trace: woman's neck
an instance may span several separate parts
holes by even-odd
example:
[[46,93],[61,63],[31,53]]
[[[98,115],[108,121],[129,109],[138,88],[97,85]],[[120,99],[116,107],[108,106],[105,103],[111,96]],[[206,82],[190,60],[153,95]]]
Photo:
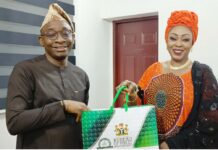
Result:
[[162,65],[162,70],[161,72],[165,74],[166,73],[172,73],[178,76],[181,76],[189,72],[190,72],[191,68],[192,68],[192,64],[193,64],[191,60],[190,63],[187,63],[189,65],[186,65],[186,61],[184,64],[183,64],[177,67],[171,65],[171,61],[166,61],[161,63]]
[[187,68],[189,66],[191,66],[189,65],[193,62],[189,59],[188,59],[183,63],[178,63],[171,60],[170,62],[169,60],[169,68],[172,70],[178,70]]

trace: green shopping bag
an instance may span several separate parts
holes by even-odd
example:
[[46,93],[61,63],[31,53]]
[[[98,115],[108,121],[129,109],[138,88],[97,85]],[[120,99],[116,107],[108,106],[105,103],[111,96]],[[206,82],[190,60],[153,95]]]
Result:
[[82,112],[82,130],[83,144],[83,148],[88,149],[119,148],[143,148],[141,147],[150,148],[158,148],[158,137],[156,120],[155,107],[151,105],[138,106],[134,106],[128,107],[127,102],[128,104],[129,96],[130,95],[126,94],[126,103],[124,104],[124,108],[114,108],[115,103],[122,90],[127,87],[123,86],[117,92],[112,105],[110,109],[105,110],[101,109],[89,111]]

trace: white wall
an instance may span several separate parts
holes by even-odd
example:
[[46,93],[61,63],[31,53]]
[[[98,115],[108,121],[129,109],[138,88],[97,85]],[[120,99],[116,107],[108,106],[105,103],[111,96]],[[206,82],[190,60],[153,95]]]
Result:
[[100,15],[101,15],[100,11],[102,0],[74,0],[75,10],[75,15],[74,20],[76,24],[76,48],[75,52],[77,65],[84,69],[87,73],[89,75],[91,87],[90,90],[90,97],[89,108],[105,108],[109,106],[112,99],[113,74],[112,69],[112,44],[111,39],[112,33],[110,28],[111,24],[103,20]]
[[2,110],[0,110],[0,140],[1,138],[0,143],[0,149],[15,149],[16,147],[16,136],[11,136],[7,130],[6,125],[5,116],[5,112]]
[[159,60],[162,61],[169,59],[169,56],[167,52],[164,37],[164,33],[167,21],[171,11],[176,10],[182,10],[186,9],[195,11],[199,17],[199,32],[198,39],[193,48],[193,52],[191,54],[191,58],[207,64],[212,68],[217,78],[218,78],[218,63],[215,62],[218,57],[218,47],[217,49],[218,38],[214,37],[218,34],[218,19],[215,14],[218,7],[218,0],[199,0],[201,1],[191,0],[187,1],[181,0],[123,0],[77,0],[79,1],[74,1],[76,14],[75,13],[76,31],[76,46],[77,64],[86,70],[90,78],[91,85],[89,106],[92,108],[102,108],[109,107],[113,98],[113,53],[112,40],[112,20],[144,16],[152,14],[158,13],[159,17]]

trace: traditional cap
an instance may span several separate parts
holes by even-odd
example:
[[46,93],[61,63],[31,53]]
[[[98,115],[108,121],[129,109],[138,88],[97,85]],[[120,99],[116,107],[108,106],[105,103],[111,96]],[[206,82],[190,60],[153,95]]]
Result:
[[172,28],[172,27],[180,25],[182,25],[186,26],[190,28],[193,34],[193,43],[197,40],[198,32],[198,18],[197,14],[191,11],[185,10],[179,10],[181,11],[176,11],[172,12],[170,18],[168,19],[167,26],[165,32],[165,39],[167,42],[169,32]]
[[52,21],[59,20],[61,21],[62,20],[68,21],[67,22],[71,27],[74,32],[74,27],[72,23],[72,21],[66,12],[56,3],[52,3],[51,5],[50,3],[49,9],[40,28],[41,29],[48,23]]

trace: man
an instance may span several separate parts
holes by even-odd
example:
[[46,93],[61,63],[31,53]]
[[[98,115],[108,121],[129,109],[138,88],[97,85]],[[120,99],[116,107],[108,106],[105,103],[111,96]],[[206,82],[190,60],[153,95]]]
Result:
[[74,28],[71,20],[64,10],[57,4],[51,4],[48,12],[42,24],[39,39],[40,45],[45,48],[45,55],[40,56],[30,60],[27,60],[17,64],[14,68],[9,80],[7,101],[6,116],[8,130],[13,135],[17,135],[17,148],[43,148],[47,149],[52,148],[82,148],[82,139],[80,117],[82,111],[88,110],[87,106],[88,100],[89,82],[87,74],[81,69],[68,61],[68,56],[74,42]]

